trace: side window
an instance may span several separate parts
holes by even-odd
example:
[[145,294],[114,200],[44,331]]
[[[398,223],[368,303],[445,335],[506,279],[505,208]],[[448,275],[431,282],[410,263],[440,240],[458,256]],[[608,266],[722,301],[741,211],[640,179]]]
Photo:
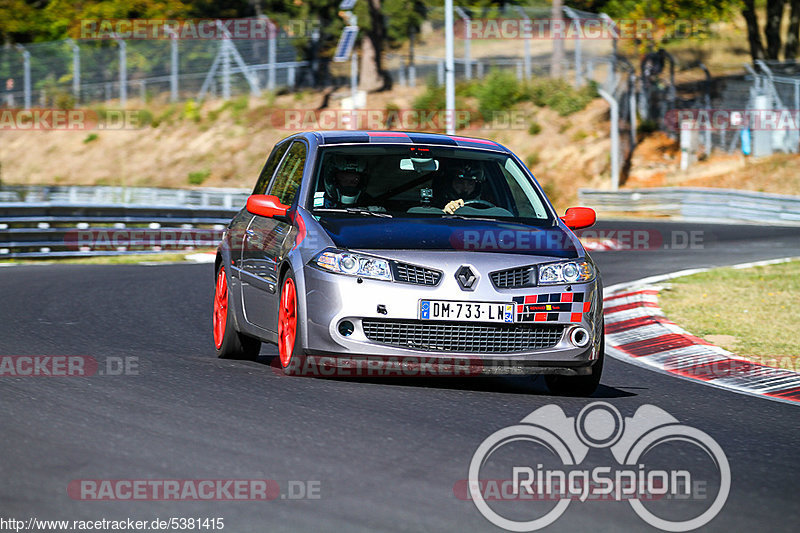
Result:
[[547,212],[533,186],[510,157],[506,159],[505,165],[501,167],[508,186],[511,192],[519,216],[523,217],[547,219]]
[[261,172],[252,194],[265,194],[268,185],[280,161],[290,144],[287,142],[277,146],[274,148]]
[[289,149],[284,159],[282,164],[278,170],[270,190],[269,194],[277,196],[283,205],[291,205],[295,196],[299,189],[306,160],[306,145],[296,140]]

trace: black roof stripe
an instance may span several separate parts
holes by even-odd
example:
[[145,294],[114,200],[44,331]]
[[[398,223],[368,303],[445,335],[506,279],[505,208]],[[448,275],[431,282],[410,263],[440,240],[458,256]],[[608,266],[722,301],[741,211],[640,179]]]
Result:
[[371,140],[366,132],[357,132],[352,132],[322,133],[324,144],[351,143],[367,143]]
[[409,138],[415,143],[441,145],[450,145],[457,146],[457,142],[449,137],[439,134],[413,133],[408,133]]

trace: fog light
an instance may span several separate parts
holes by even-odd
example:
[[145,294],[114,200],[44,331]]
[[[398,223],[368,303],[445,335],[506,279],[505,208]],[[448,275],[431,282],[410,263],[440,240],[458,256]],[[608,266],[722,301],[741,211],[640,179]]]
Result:
[[339,333],[343,336],[346,337],[350,336],[354,331],[354,326],[352,322],[346,320],[339,323],[338,328]]
[[578,327],[573,329],[570,334],[570,340],[575,346],[580,348],[585,346],[589,343],[590,337],[589,333],[586,329],[582,327]]

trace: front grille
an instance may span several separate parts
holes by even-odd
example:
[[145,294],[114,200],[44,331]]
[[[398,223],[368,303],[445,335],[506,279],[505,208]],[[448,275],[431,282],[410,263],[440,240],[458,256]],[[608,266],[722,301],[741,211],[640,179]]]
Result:
[[396,281],[419,285],[428,285],[433,286],[438,284],[443,272],[406,263],[394,262],[394,277]]
[[363,319],[362,324],[366,338],[375,342],[398,347],[424,351],[458,352],[465,353],[512,353],[551,348],[560,341],[564,329],[564,325],[522,324],[473,324],[457,322],[431,322],[412,320],[395,320]]
[[535,267],[529,266],[525,266],[501,271],[491,272],[490,277],[495,287],[500,289],[511,288],[532,287],[536,285]]

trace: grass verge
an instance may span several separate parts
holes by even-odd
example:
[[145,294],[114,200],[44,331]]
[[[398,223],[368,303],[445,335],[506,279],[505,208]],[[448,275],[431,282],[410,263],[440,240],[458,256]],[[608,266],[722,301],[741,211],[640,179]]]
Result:
[[764,364],[796,370],[800,370],[800,337],[796,333],[800,318],[800,260],[744,269],[722,268],[672,280],[669,287],[659,294],[659,303],[666,316],[690,332],[739,356]]

